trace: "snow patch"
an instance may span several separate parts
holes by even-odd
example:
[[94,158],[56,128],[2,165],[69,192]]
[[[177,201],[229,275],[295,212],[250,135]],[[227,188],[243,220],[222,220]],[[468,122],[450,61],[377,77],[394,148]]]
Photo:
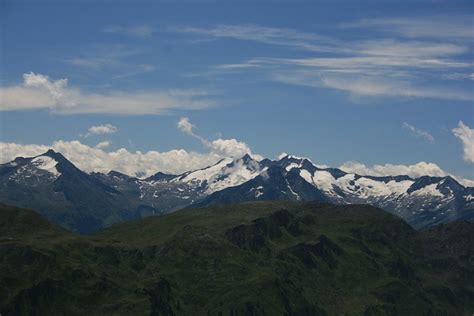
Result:
[[428,195],[433,196],[444,197],[444,193],[443,195],[437,188],[437,185],[439,184],[433,183],[413,192],[412,193],[412,194],[419,195]]
[[177,180],[180,181],[196,185],[200,185],[205,182],[207,182],[207,188],[205,193],[208,194],[225,189],[225,188],[237,186],[250,180],[259,175],[261,171],[258,162],[251,160],[247,163],[244,163],[242,159],[234,160],[230,158],[226,158],[214,165],[207,168],[194,171]]
[[39,156],[31,160],[31,162],[36,168],[47,171],[57,177],[58,177],[62,174],[57,170],[56,166],[58,162],[52,158],[47,156]]

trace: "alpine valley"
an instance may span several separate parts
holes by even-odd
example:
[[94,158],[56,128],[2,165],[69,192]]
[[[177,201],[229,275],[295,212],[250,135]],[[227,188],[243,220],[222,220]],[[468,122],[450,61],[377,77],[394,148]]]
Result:
[[249,155],[236,159],[226,158],[211,166],[177,175],[159,172],[147,178],[137,178],[114,171],[103,173],[85,173],[59,153],[50,150],[38,156],[27,158],[19,157],[8,163],[0,165],[0,201],[7,204],[34,209],[49,220],[70,230],[84,234],[91,233],[114,224],[153,215],[159,215],[187,207],[198,207],[254,201],[284,200],[289,201],[312,201],[336,204],[369,204],[383,209],[403,219],[415,229],[425,229],[435,225],[462,220],[474,221],[474,187],[464,187],[451,176],[441,177],[423,176],[415,179],[405,175],[378,177],[347,173],[339,169],[318,167],[308,159],[287,155],[278,160],[257,160]]

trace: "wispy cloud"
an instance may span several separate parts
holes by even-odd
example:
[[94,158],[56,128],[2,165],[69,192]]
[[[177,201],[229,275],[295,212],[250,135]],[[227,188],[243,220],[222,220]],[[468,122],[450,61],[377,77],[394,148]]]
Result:
[[430,143],[433,143],[434,141],[434,137],[428,132],[420,129],[406,122],[403,122],[402,127],[402,128],[407,130],[414,136],[418,138],[420,138]]
[[[219,156],[228,157],[239,158],[247,154],[252,154],[250,147],[246,143],[233,138],[231,139],[227,139],[219,138],[211,141],[195,133],[194,128],[195,130],[196,126],[190,122],[189,118],[185,117],[181,117],[177,124],[177,128],[184,133],[197,139],[214,154]],[[257,159],[263,159],[263,157],[259,155],[254,154],[253,157]]]
[[7,111],[41,109],[48,109],[55,113],[64,114],[100,113],[129,115],[162,114],[179,109],[202,109],[215,105],[211,98],[215,93],[202,89],[172,90],[155,90],[131,91],[110,90],[104,93],[82,91],[81,89],[68,87],[67,79],[51,80],[48,76],[32,73],[24,74],[24,82],[20,85],[5,87],[0,87],[0,111]]
[[474,73],[446,73],[448,74],[444,74],[443,77],[444,78],[452,80],[474,80]]
[[78,53],[78,55],[67,58],[63,60],[64,62],[75,66],[87,68],[91,70],[102,70],[107,67],[114,67],[123,66],[129,58],[139,55],[142,51],[136,48],[130,48],[124,45],[93,45],[92,47],[88,47],[82,53]]
[[288,46],[305,50],[327,52],[333,52],[338,49],[336,43],[330,38],[310,33],[302,32],[289,28],[279,28],[269,27],[251,24],[242,24],[238,25],[219,25],[207,28],[193,27],[186,27],[174,28],[173,31],[198,35],[205,36],[212,38],[226,38],[264,43],[268,44]]
[[123,45],[99,45],[91,48],[82,54],[64,59],[63,62],[72,66],[78,69],[85,70],[89,76],[91,73],[98,74],[108,73],[110,79],[121,79],[155,71],[157,69],[154,65],[143,63],[137,63],[136,61],[143,52],[139,49],[135,48],[131,49]]
[[[303,50],[310,56],[294,58],[258,57],[232,63],[216,65],[211,68],[218,74],[222,73],[250,71],[263,74],[263,78],[269,78],[278,82],[322,88],[329,88],[348,92],[352,95],[363,96],[425,98],[465,101],[474,100],[474,93],[465,86],[459,86],[451,79],[470,80],[474,64],[471,57],[472,47],[463,35],[454,39],[434,36],[437,32],[429,33],[428,29],[436,24],[432,20],[426,21],[419,17],[417,25],[415,20],[394,19],[385,21],[389,25],[399,25],[400,31],[414,35],[407,38],[398,36],[388,38],[376,36],[371,39],[344,41],[334,38],[286,28],[281,29],[254,25],[222,25],[206,28],[182,28],[178,31],[219,39],[225,38],[258,42]],[[376,19],[360,21],[343,27],[354,27],[365,28],[372,34],[371,26],[384,22]],[[464,15],[456,24],[468,27]],[[417,27],[420,34],[429,34],[433,36],[415,36]],[[442,83],[443,80],[451,83]]]
[[195,125],[191,123],[188,117],[181,117],[178,122],[177,124],[177,128],[184,133],[197,139],[202,143],[207,146],[209,146],[210,142],[201,136],[197,134],[194,132],[195,126]]
[[129,36],[141,38],[146,38],[152,36],[155,31],[154,28],[148,25],[128,26],[111,25],[106,27],[103,30],[104,33],[110,33],[127,35]]
[[414,56],[348,56],[346,57],[322,57],[300,58],[259,58],[246,61],[243,65],[267,65],[271,64],[278,65],[289,65],[305,67],[313,67],[342,70],[347,69],[352,69],[364,71],[373,69],[378,70],[386,70],[390,68],[400,68],[407,67],[423,69],[430,68],[462,68],[469,67],[470,63],[456,61],[432,58],[425,58]]
[[450,39],[473,40],[473,36],[472,31],[474,22],[474,16],[470,15],[452,15],[446,14],[446,15],[415,17],[400,17],[370,18],[350,23],[346,23],[339,25],[343,28],[357,28],[370,29],[376,31],[390,33],[411,38],[445,38]]
[[474,99],[474,92],[468,89],[450,88],[443,86],[415,84],[412,79],[394,78],[376,74],[368,75],[360,74],[359,70],[355,74],[347,71],[338,73],[337,71],[313,72],[305,70],[288,71],[283,70],[279,71],[273,71],[272,80],[289,84],[305,86],[317,88],[329,88],[347,92],[354,96],[369,97],[395,97],[418,98],[427,98],[462,101],[470,101]]

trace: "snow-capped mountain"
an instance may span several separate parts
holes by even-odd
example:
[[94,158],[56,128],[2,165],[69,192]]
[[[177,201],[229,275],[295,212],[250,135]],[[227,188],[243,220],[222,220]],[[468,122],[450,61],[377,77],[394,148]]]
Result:
[[380,207],[401,217],[415,227],[420,228],[427,227],[435,224],[448,222],[455,219],[474,218],[474,205],[469,198],[473,188],[466,188],[451,177],[435,177],[425,176],[415,179],[403,175],[382,177],[364,176],[345,172],[335,168],[320,168],[311,163],[308,159],[289,156],[285,156],[276,163],[288,170],[298,170],[300,176],[308,182],[323,192],[333,203],[344,204],[365,203]]
[[266,168],[248,154],[239,159],[233,159],[229,158],[223,159],[211,166],[201,169],[186,173],[174,179],[173,182],[178,182],[185,183],[201,191],[201,196],[205,196],[223,189],[236,186],[246,182],[258,176]]
[[30,158],[17,158],[12,162],[0,165],[0,201],[20,206],[37,209],[53,221],[82,232],[89,232],[111,224],[133,218],[165,213],[189,206],[198,206],[264,200],[316,201],[341,204],[365,203],[380,207],[403,218],[414,227],[423,228],[460,219],[474,220],[474,188],[466,188],[450,177],[434,177],[426,176],[415,179],[403,175],[382,177],[364,176],[315,165],[308,159],[287,155],[276,161],[254,159],[249,154],[237,159],[225,158],[208,167],[176,175],[159,172],[148,178],[141,179],[116,172],[87,174],[77,168],[59,153],[49,151],[45,154]]
[[131,201],[120,192],[116,190],[77,168],[62,155],[51,150],[41,155],[30,158],[17,158],[12,162],[0,165],[0,201],[9,204],[25,207],[33,208],[52,221],[70,229],[85,233],[93,231],[103,227],[104,223],[111,224],[136,217]]
[[57,168],[58,161],[46,155],[39,156],[29,159],[20,157],[9,163],[2,165],[2,171],[9,174],[9,180],[19,183],[23,183],[27,182],[34,186],[40,184],[45,181],[55,181],[61,174]]
[[242,184],[257,176],[266,168],[265,165],[254,159],[250,155],[246,155],[238,159],[225,158],[208,167],[183,173],[179,175],[166,174],[159,172],[145,179],[140,179],[133,177],[129,177],[118,172],[112,171],[107,174],[93,173],[93,176],[104,183],[132,198],[138,198],[142,203],[160,211],[167,212],[182,208],[192,204],[217,191]]
[[295,171],[289,170],[275,164],[269,167],[264,169],[258,176],[242,184],[226,188],[211,194],[199,202],[194,206],[205,206],[215,204],[220,204],[237,203],[249,201],[279,200],[302,201],[311,201],[330,202],[323,192],[305,181]]

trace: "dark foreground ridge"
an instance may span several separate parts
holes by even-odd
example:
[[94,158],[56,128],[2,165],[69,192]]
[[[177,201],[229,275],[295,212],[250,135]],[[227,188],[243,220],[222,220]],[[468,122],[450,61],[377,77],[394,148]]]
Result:
[[278,202],[257,202],[228,206],[183,210],[160,217],[151,217],[114,226],[91,236],[79,236],[52,225],[34,211],[0,205],[0,315],[472,315],[474,311],[474,224],[465,222],[457,222],[418,232],[400,219],[379,209],[364,205],[337,206],[326,204]]

